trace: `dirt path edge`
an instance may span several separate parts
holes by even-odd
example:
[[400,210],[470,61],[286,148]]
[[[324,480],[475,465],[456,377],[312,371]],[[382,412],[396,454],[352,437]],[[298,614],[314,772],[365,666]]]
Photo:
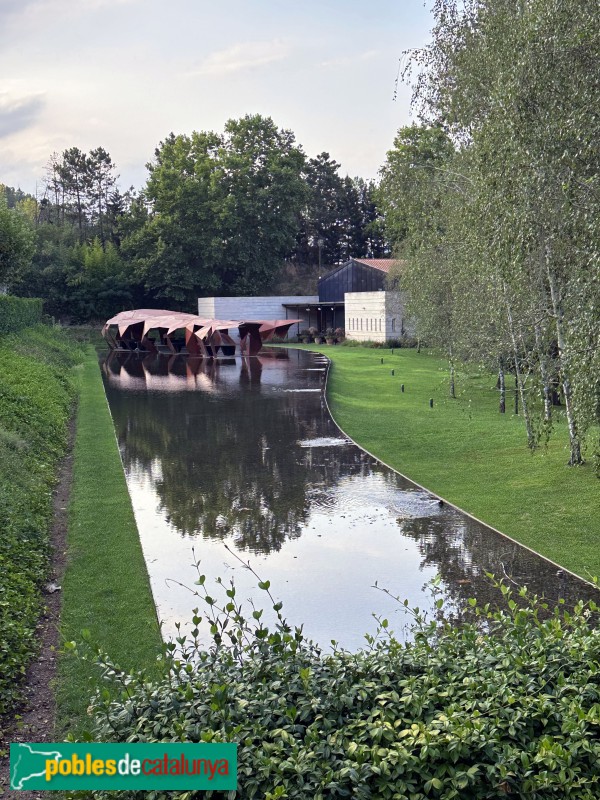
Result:
[[[31,800],[42,797],[47,793],[32,791],[9,791],[9,755],[10,743],[55,741],[56,707],[54,689],[57,672],[57,662],[60,643],[59,626],[62,603],[62,590],[44,592],[42,613],[38,622],[39,653],[28,669],[24,685],[24,695],[22,704],[0,730],[0,797],[18,800]],[[67,452],[59,467],[57,484],[53,492],[53,518],[50,532],[51,562],[47,585],[62,586],[67,560],[68,509],[73,473],[73,455],[76,427],[76,408],[70,418]]]

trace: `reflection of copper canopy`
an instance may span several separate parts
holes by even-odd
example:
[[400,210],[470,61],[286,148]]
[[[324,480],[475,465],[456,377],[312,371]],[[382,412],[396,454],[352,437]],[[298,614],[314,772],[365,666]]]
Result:
[[[111,349],[150,352],[180,353],[204,357],[214,357],[220,349],[223,355],[230,356],[235,354],[235,342],[229,334],[229,329],[237,327],[239,331],[241,352],[246,355],[256,355],[261,348],[262,342],[270,340],[275,336],[285,337],[291,326],[301,320],[220,320],[203,318],[192,314],[161,309],[139,309],[121,312],[107,321],[102,329],[102,334]],[[159,341],[149,336],[150,331],[158,331]],[[183,336],[174,336],[179,331],[183,331]]]

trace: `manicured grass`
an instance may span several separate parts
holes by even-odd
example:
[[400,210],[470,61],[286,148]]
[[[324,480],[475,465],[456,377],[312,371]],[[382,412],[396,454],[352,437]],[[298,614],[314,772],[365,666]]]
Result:
[[[325,346],[314,347],[332,359],[327,399],[337,424],[365,449],[426,488],[583,577],[600,576],[600,484],[591,464],[570,468],[566,423],[558,413],[549,446],[531,454],[526,446],[522,418],[513,415],[513,392],[507,393],[507,414],[499,414],[495,376],[458,374],[457,399],[449,398],[447,363],[431,353],[409,349],[387,350]],[[429,406],[430,397],[434,400],[433,410]]]
[[[105,396],[94,348],[88,344],[81,380],[74,459],[73,485],[69,510],[68,560],[63,589],[62,633],[67,640],[81,641],[81,630],[89,630],[93,641],[99,644],[117,664],[130,670],[151,667],[156,661],[161,641],[155,608],[111,418]],[[97,678],[86,663],[67,653],[60,660],[57,694],[59,724],[63,730],[80,732],[85,728],[86,710]]]

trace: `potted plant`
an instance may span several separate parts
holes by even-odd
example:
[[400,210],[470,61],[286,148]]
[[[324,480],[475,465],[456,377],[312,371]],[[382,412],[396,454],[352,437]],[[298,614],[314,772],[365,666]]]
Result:
[[325,339],[327,344],[330,345],[335,344],[335,332],[333,328],[328,328],[325,332]]
[[309,329],[305,329],[300,332],[299,337],[300,341],[301,341],[308,344],[312,341],[312,337]]
[[343,328],[339,327],[335,329],[334,334],[337,342],[342,342],[345,338],[345,331]]
[[320,344],[324,343],[325,339],[325,335],[323,332],[319,331],[315,336],[315,343]]

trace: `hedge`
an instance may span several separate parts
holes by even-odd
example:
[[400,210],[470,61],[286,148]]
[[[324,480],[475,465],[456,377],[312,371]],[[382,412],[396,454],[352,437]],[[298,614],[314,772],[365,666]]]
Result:
[[[389,632],[388,620],[380,620],[379,636],[368,639],[369,646],[356,654],[337,649],[327,654],[303,638],[301,629],[287,626],[265,580],[258,586],[266,590],[278,620],[269,630],[257,609],[244,613],[232,585],[220,584],[227,596],[201,589],[198,597],[206,609],[214,643],[208,648],[197,640],[204,622],[197,611],[190,634],[165,646],[163,679],[125,674],[99,653],[95,661],[104,671],[106,685],[91,704],[97,722],[93,735],[100,741],[143,742],[237,742],[238,746],[238,792],[130,792],[126,797],[153,800],[222,797],[264,800],[333,800],[341,797],[356,800],[486,800],[509,797],[531,800],[596,800],[600,795],[600,633],[593,623],[599,608],[592,603],[554,609],[522,590],[515,596],[501,583],[503,612],[470,601],[470,616],[460,624],[422,619],[416,610],[411,642],[403,644]],[[443,616],[442,599],[435,604]]]
[[6,295],[0,295],[0,335],[5,334],[14,333],[37,324],[41,321],[43,308],[43,300],[35,298],[23,298]]

